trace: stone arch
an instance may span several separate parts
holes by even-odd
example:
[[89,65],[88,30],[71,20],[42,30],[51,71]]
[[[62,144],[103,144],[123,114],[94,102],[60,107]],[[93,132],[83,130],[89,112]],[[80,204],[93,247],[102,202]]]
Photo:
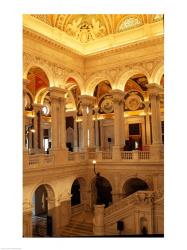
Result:
[[[40,237],[40,236],[44,237],[53,235],[55,231],[54,229],[56,221],[55,194],[54,189],[51,184],[41,183],[34,187],[32,191],[32,213],[33,217],[32,221],[32,225],[34,236]],[[41,226],[49,222],[49,218],[51,222],[50,228],[49,226],[45,227]]]
[[34,102],[38,104],[43,104],[45,97],[48,93],[49,92],[49,88],[43,88],[39,90],[35,96]]
[[97,73],[95,74],[89,78],[88,79],[86,82],[86,87],[87,85],[85,93],[87,95],[93,96],[95,88],[100,82],[107,80],[110,84],[113,90],[113,88],[112,79],[106,74],[101,74]]
[[34,101],[34,97],[30,90],[27,88],[25,88],[26,93],[30,93],[28,94],[31,96],[33,103]]
[[69,95],[73,105],[74,109],[77,110],[77,108],[76,104],[75,99],[71,91],[69,90],[68,89],[66,95],[65,93],[65,97],[66,99],[68,94]]
[[34,194],[34,193],[39,186],[44,185],[47,191],[51,198],[52,198],[52,196],[54,201],[56,197],[55,191],[55,187],[50,183],[40,182],[42,183],[38,183],[32,187],[31,193],[30,195],[30,199],[32,202],[32,198]]
[[24,79],[27,79],[27,76],[30,69],[34,67],[37,67],[43,70],[45,73],[49,81],[49,85],[50,87],[55,86],[55,80],[54,75],[52,71],[48,65],[46,64],[41,64],[37,62],[33,62],[35,61],[32,62],[24,69],[23,76]]
[[77,84],[80,89],[81,95],[85,93],[85,89],[84,82],[82,78],[78,73],[75,72],[71,73],[67,75],[66,76],[64,80],[65,84],[69,78],[74,78]]
[[150,189],[149,185],[148,185],[147,181],[140,177],[136,176],[137,177],[131,177],[126,180],[123,185],[122,189],[122,193],[124,197],[126,197],[132,194],[137,191],[142,190],[146,190]]
[[[101,182],[102,180],[105,188],[106,186],[106,189],[101,192],[103,196],[101,199],[105,205],[106,206],[110,205],[111,202],[112,204],[112,192],[113,188],[111,183],[107,177],[102,175],[101,176]],[[93,209],[94,204],[96,204],[97,197],[96,180],[96,176],[92,178],[90,183],[91,197],[91,208]]]
[[72,191],[73,183],[74,185],[75,181],[78,181],[80,188],[80,194],[79,192],[80,198],[80,204],[84,204],[86,199],[86,189],[87,183],[84,177],[78,177],[74,178],[74,179],[71,186],[71,193],[72,195]]
[[160,82],[162,77],[164,73],[164,66],[162,61],[161,63],[157,64],[152,73],[150,79],[150,83],[155,83],[159,85],[160,85]]
[[137,66],[132,69],[123,71],[117,78],[116,81],[116,86],[117,86],[116,88],[120,90],[124,91],[125,86],[128,80],[133,76],[138,74],[142,74],[146,76],[149,84],[150,80],[150,75],[147,70],[143,67],[139,67]]

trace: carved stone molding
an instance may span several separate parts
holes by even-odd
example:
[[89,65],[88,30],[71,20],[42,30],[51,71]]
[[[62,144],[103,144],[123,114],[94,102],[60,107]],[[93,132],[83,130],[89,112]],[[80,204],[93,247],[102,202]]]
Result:
[[148,191],[146,192],[140,191],[136,193],[136,204],[139,205],[150,205],[152,204],[154,200],[154,196],[153,192],[148,192]]
[[61,81],[63,84],[65,80],[69,75],[73,74],[72,75],[76,74],[79,77],[81,77],[81,75],[80,73],[69,68],[64,67],[56,63],[50,61],[44,58],[37,55],[32,55],[29,53],[24,51],[23,54],[23,68],[24,72],[30,64],[34,65],[34,64],[43,66],[47,66],[50,70],[52,74],[52,77],[55,79],[61,80]]

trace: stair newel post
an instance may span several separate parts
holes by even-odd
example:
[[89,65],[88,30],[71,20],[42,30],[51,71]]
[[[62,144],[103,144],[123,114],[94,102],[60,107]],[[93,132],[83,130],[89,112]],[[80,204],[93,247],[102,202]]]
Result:
[[105,205],[103,204],[101,205],[96,205],[94,206],[94,210],[93,227],[93,233],[94,235],[103,236],[104,234],[104,207]]

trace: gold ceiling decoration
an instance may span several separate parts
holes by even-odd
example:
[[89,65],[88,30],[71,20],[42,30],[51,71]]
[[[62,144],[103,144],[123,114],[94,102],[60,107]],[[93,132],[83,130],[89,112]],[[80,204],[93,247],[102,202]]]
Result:
[[106,36],[109,35],[114,34],[138,27],[148,23],[159,21],[163,19],[163,15],[159,14],[155,15],[149,14],[145,14],[141,15],[133,14],[129,15],[125,14],[69,14],[34,14],[32,16],[47,24],[64,32],[69,36],[82,43],[87,43]]

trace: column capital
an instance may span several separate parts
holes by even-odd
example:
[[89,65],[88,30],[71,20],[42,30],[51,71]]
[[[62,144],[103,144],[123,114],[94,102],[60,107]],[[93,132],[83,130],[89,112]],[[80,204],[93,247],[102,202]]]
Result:
[[43,106],[42,104],[34,103],[33,106],[34,111],[37,112],[42,110]]
[[84,95],[82,95],[79,97],[81,102],[83,106],[93,106],[96,99],[94,96]]
[[50,96],[52,99],[57,99],[61,98],[64,99],[65,98],[66,90],[58,87],[53,86],[55,87],[51,87],[49,88]]
[[116,89],[115,90],[111,90],[110,93],[111,93],[113,97],[113,101],[116,102],[122,102],[124,99],[125,93],[123,91]]
[[162,91],[162,87],[160,85],[153,83],[147,85],[149,95],[152,96],[158,96]]

